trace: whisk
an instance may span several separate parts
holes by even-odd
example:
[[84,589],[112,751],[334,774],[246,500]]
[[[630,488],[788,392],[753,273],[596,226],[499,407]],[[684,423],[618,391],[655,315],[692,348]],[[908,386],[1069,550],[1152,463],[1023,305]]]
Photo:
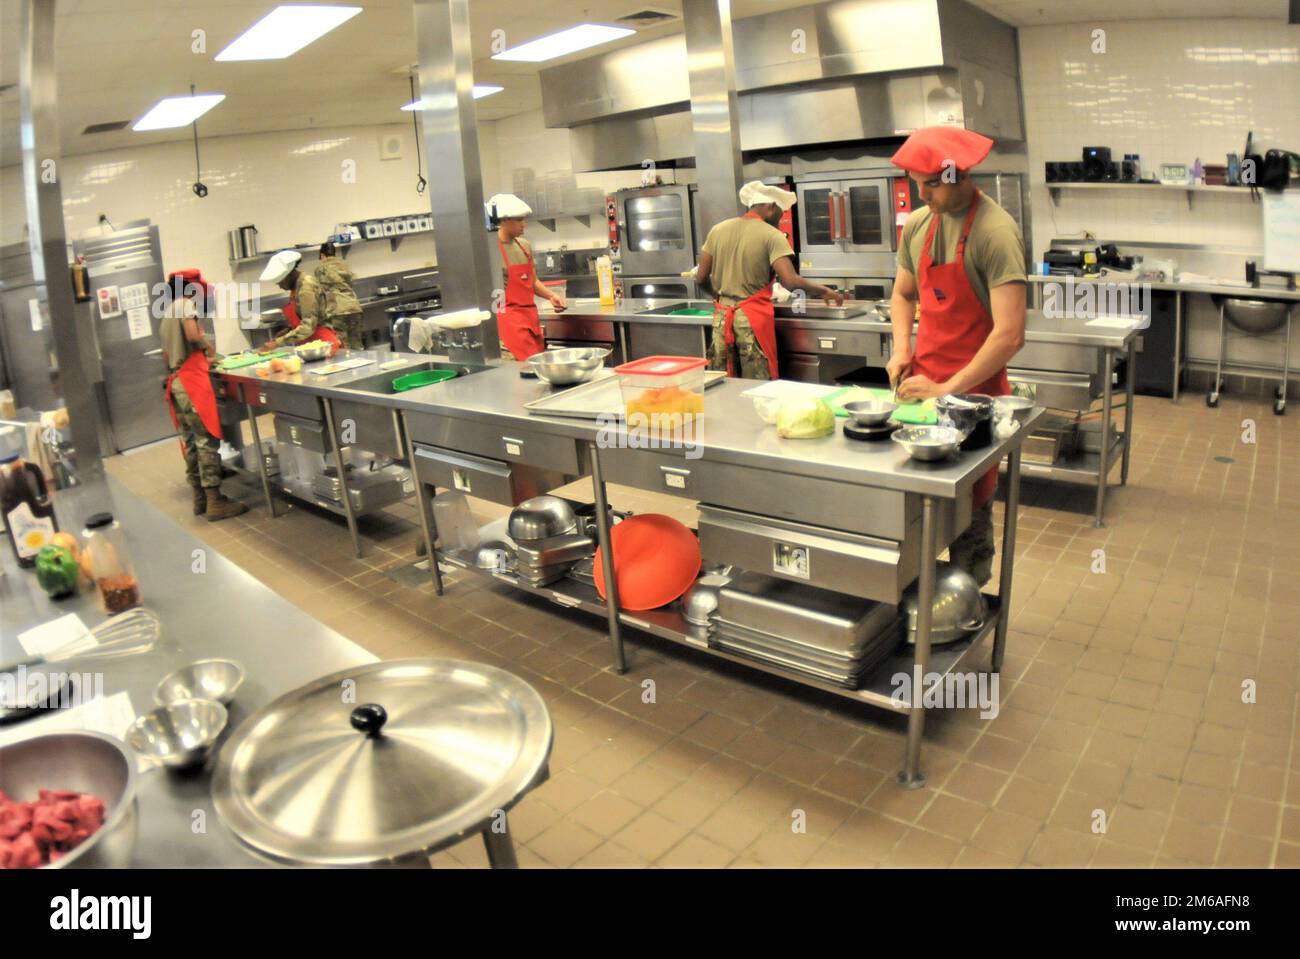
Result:
[[154,647],[161,633],[161,623],[156,613],[145,607],[137,607],[110,617],[86,633],[42,654],[0,665],[0,673],[49,662],[57,662],[77,657],[114,658],[148,652]]

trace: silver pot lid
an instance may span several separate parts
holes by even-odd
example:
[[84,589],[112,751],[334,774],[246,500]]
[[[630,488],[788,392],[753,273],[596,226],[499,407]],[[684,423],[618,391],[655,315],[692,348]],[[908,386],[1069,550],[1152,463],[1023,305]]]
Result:
[[377,663],[335,673],[276,699],[245,720],[221,750],[213,780],[213,799],[218,815],[240,840],[260,854],[281,862],[345,866],[393,861],[415,853],[431,851],[487,826],[497,812],[509,809],[525,791],[545,777],[552,741],[552,723],[540,694],[519,678],[488,665],[445,659],[412,659]]

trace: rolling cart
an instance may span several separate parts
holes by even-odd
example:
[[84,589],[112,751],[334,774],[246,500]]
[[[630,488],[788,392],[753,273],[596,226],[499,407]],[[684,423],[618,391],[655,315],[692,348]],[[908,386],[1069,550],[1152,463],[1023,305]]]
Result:
[[1218,406],[1223,386],[1223,375],[1229,323],[1237,328],[1242,336],[1257,337],[1270,335],[1280,327],[1285,327],[1283,360],[1280,371],[1273,368],[1239,368],[1233,370],[1240,375],[1265,378],[1280,374],[1280,381],[1274,392],[1274,415],[1285,415],[1292,336],[1292,307],[1287,302],[1279,300],[1214,296],[1219,309],[1219,343],[1216,360],[1215,376],[1206,399],[1207,406],[1214,408]]

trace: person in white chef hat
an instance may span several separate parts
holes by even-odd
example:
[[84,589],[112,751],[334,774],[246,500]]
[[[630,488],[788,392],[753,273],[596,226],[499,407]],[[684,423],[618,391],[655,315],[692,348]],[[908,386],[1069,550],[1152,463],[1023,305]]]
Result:
[[261,282],[274,283],[289,294],[289,302],[281,309],[291,329],[279,337],[270,339],[259,351],[267,352],[283,345],[293,345],[315,341],[328,342],[337,350],[341,342],[326,314],[324,300],[315,276],[304,272],[299,268],[301,253],[295,250],[284,250],[273,255],[259,278]]
[[531,208],[514,194],[495,194],[486,204],[490,228],[497,230],[502,266],[503,302],[498,314],[498,330],[501,341],[517,360],[522,361],[546,349],[535,299],[539,295],[548,300],[557,312],[565,309],[567,305],[563,296],[547,288],[537,276],[531,246],[522,237]]
[[786,236],[775,226],[796,201],[794,192],[753,180],[742,187],[738,196],[747,213],[720,222],[709,231],[694,278],[703,289],[710,289],[716,294],[708,368],[725,371],[731,376],[758,379],[775,379],[779,375],[772,294],[774,277],[788,290],[800,290],[840,306],[844,298],[838,292],[799,276],[794,267],[794,253]]

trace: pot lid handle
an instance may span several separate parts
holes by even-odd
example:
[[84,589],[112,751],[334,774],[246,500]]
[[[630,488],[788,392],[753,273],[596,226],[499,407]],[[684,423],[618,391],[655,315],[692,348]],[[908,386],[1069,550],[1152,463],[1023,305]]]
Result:
[[350,715],[350,720],[353,727],[373,738],[379,736],[382,728],[388,717],[387,711],[380,705],[376,703],[370,703],[357,706]]

